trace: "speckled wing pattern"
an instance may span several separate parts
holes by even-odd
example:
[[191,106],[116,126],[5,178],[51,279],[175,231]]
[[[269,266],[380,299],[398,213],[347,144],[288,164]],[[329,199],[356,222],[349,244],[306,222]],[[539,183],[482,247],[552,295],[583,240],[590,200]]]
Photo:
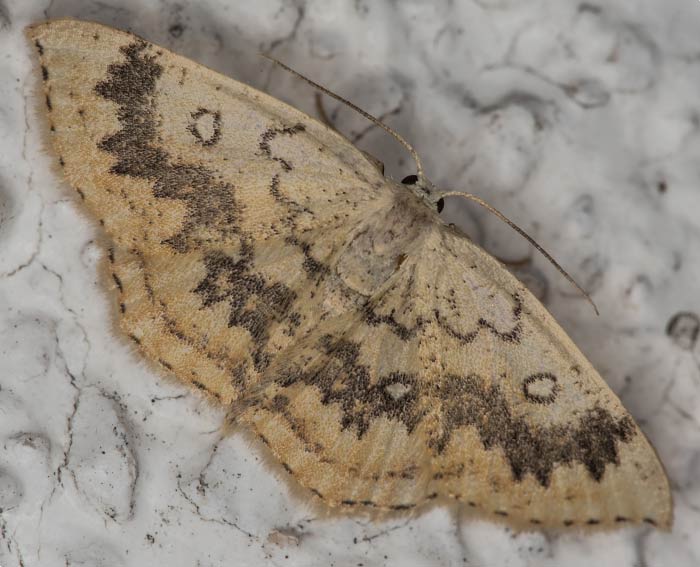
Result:
[[664,471],[652,447],[609,388],[540,303],[492,257],[447,225],[411,192],[387,178],[352,144],[319,122],[277,100],[125,32],[86,22],[56,19],[27,29],[39,56],[52,143],[63,174],[104,229],[109,269],[121,328],[147,357],[230,410],[231,419],[249,426],[294,479],[327,505],[347,509],[408,510],[452,498],[486,518],[503,520],[518,528],[612,527],[643,522],[667,528],[671,521],[670,491]]

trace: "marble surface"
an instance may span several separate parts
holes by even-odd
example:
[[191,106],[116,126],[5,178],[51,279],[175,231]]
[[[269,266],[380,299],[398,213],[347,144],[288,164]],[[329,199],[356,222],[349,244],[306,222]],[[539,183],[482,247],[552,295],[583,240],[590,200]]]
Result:
[[[688,566],[700,563],[700,346],[697,341],[700,307],[700,3],[695,0],[534,1],[259,0],[255,2],[144,0],[0,0],[0,417],[0,566],[245,565],[542,565]],[[30,51],[21,34],[25,24],[61,15],[94,20],[133,31],[315,114],[313,90],[263,61],[256,54],[266,50],[385,120],[415,144],[434,183],[481,195],[535,237],[590,291],[601,310],[600,318],[550,266],[510,229],[470,206],[453,203],[447,213],[492,253],[512,262],[618,394],[655,445],[672,481],[676,521],[670,534],[645,527],[606,534],[551,536],[513,533],[501,526],[465,520],[451,509],[436,509],[417,518],[382,522],[321,516],[274,474],[240,435],[220,436],[221,414],[181,388],[158,377],[114,332],[106,297],[99,284],[96,233],[52,171],[40,137]],[[347,109],[326,100],[324,108],[338,127],[383,160],[394,177],[414,172],[398,144]]]

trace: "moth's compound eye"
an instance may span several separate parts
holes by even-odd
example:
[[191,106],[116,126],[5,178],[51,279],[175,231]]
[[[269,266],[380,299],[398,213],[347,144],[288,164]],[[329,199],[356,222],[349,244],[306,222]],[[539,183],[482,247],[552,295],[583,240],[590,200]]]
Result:
[[444,208],[444,199],[442,198],[440,198],[437,202],[436,204],[438,213],[441,213]]
[[402,184],[410,185],[414,185],[418,180],[418,176],[416,175],[409,175],[402,179]]
[[190,113],[191,119],[186,129],[194,136],[197,143],[203,146],[213,146],[218,142],[221,136],[221,115],[219,111],[214,111],[200,107],[197,111]]

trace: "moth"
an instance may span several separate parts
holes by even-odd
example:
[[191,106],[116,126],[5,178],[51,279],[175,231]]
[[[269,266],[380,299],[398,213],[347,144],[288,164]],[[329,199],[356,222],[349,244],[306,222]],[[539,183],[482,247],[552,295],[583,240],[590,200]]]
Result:
[[104,234],[106,264],[120,328],[144,356],[229,411],[231,421],[245,426],[315,500],[343,510],[411,511],[454,500],[483,518],[503,521],[517,529],[611,528],[640,522],[669,529],[672,513],[669,484],[656,452],[612,391],[546,310],[497,260],[440,219],[441,193],[420,172],[406,185],[386,177],[374,161],[329,127],[278,100],[126,32],[87,22],[55,19],[26,30],[39,58],[51,143],[63,175]]

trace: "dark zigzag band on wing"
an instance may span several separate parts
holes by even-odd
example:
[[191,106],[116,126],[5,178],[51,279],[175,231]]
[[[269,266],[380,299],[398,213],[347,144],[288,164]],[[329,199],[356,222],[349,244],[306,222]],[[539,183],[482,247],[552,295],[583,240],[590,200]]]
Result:
[[[233,258],[222,252],[211,252],[203,258],[207,274],[193,291],[201,296],[205,307],[224,300],[230,304],[229,326],[240,326],[248,330],[255,345],[253,360],[256,370],[263,370],[269,362],[269,355],[263,350],[269,337],[267,331],[273,319],[282,319],[289,315],[295,293],[279,281],[269,286],[263,276],[252,271],[253,251],[249,237],[240,230],[238,219],[244,207],[235,199],[235,187],[230,184],[218,182],[214,173],[200,165],[174,164],[167,152],[156,145],[157,133],[156,118],[151,99],[163,69],[154,56],[144,53],[148,46],[147,42],[139,41],[120,48],[127,61],[110,65],[107,79],[95,86],[95,93],[119,105],[118,116],[122,129],[99,142],[101,149],[118,158],[111,170],[112,174],[145,179],[153,182],[153,195],[158,198],[182,200],[187,205],[188,214],[180,232],[163,242],[179,253],[198,248],[204,238],[199,234],[212,229],[224,239],[237,239],[241,246],[240,258]],[[253,308],[245,307],[246,300],[254,294],[260,298]],[[232,372],[232,380],[240,383],[242,372]],[[217,284],[226,281],[225,289]]]
[[[283,388],[288,388],[299,382],[316,387],[321,394],[321,404],[339,404],[343,414],[341,428],[353,430],[359,439],[364,436],[375,419],[383,417],[402,422],[409,433],[413,432],[426,414],[418,405],[419,400],[433,397],[442,415],[443,431],[429,438],[429,447],[439,455],[445,450],[457,429],[467,426],[477,429],[485,450],[501,449],[509,463],[515,481],[521,481],[528,472],[543,486],[548,486],[555,466],[581,462],[595,481],[601,481],[607,464],[619,464],[618,443],[628,443],[636,433],[632,420],[627,415],[617,420],[606,410],[600,407],[587,410],[576,425],[555,425],[548,427],[533,427],[522,418],[512,415],[507,401],[497,384],[489,385],[478,375],[459,376],[450,374],[441,378],[442,388],[427,388],[415,373],[393,372],[373,380],[368,366],[359,362],[361,344],[327,335],[322,338],[318,346],[327,356],[325,363],[314,369],[290,368],[276,382]],[[275,406],[286,407],[290,400],[279,392],[275,397]],[[389,388],[395,385],[401,385],[402,396],[392,395]]]

